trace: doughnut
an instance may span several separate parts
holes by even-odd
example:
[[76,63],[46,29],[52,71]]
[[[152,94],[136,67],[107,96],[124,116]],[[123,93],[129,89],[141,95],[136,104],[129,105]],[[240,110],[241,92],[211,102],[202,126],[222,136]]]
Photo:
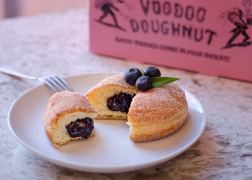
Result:
[[53,94],[50,98],[49,101],[44,118],[44,127],[46,135],[56,149],[65,144],[68,144],[72,140],[79,140],[88,138],[91,134],[94,127],[93,123],[94,123],[93,119],[97,114],[97,112],[92,106],[86,97],[76,92],[64,91]]
[[123,78],[123,74],[118,74],[106,78],[87,91],[86,97],[98,112],[96,119],[104,119],[127,120],[127,123],[130,127],[130,135],[129,139],[135,142],[141,142],[155,140],[166,136],[178,130],[184,123],[188,115],[188,106],[184,91],[179,86],[174,83],[167,84],[160,87],[153,88],[147,91],[139,91],[132,85],[126,83]]

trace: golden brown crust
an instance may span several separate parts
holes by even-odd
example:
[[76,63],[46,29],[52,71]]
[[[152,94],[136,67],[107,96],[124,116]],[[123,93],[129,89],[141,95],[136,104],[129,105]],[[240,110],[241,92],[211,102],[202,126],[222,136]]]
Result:
[[[131,133],[129,138],[134,142],[143,142],[150,141],[154,140],[159,139],[166,136],[171,134],[178,130],[183,124],[185,122],[186,118],[185,118],[181,120],[180,119],[176,119],[169,122],[169,125],[168,123],[164,124],[162,124],[162,130],[157,131],[151,134],[149,133],[144,134],[144,133],[140,135],[134,135]],[[163,128],[164,127],[166,128]]]
[[[48,138],[56,148],[57,147],[59,146],[53,142],[53,135],[55,130],[55,126],[57,125],[59,119],[69,113],[81,112],[86,113],[97,113],[97,112],[92,106],[90,102],[82,95],[76,92],[64,91],[63,92],[59,92],[52,95],[49,100],[49,104],[48,104],[44,118],[44,127],[46,134]],[[67,143],[67,142],[62,144],[62,145]],[[76,140],[78,139],[77,137]]]
[[[186,119],[188,115],[188,112],[186,107],[181,111],[183,112],[179,113],[173,117],[166,119],[162,122],[154,123],[131,125],[130,128],[131,133],[130,134],[130,139],[135,142],[140,142],[149,141],[161,138],[173,133],[179,129],[182,126]],[[133,118],[129,117],[129,121],[132,121],[132,119]]]

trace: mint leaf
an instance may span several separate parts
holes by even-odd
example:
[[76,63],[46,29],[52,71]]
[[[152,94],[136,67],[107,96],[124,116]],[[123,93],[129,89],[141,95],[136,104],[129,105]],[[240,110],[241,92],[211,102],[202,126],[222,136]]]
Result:
[[143,68],[141,68],[142,76],[144,76],[144,72]]
[[152,82],[152,88],[159,87],[163,85],[168,84],[175,81],[180,79],[181,78],[167,77],[153,77],[151,78]]

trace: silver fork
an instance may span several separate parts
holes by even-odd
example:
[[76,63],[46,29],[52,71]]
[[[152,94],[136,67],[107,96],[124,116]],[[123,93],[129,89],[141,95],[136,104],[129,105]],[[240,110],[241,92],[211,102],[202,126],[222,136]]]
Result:
[[0,62],[0,72],[10,75],[22,78],[33,80],[38,80],[43,82],[52,89],[56,92],[65,91],[65,90],[70,91],[74,91],[70,85],[61,77],[57,75],[53,74],[40,77],[37,77],[29,76],[19,72],[8,65],[6,63]]

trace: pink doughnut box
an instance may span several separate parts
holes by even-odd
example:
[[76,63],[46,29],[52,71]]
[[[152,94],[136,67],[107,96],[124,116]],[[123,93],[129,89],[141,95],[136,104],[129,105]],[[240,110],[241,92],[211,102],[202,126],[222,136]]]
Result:
[[131,61],[147,63],[198,72],[203,74],[230,78],[252,82],[252,5],[251,0],[213,0],[209,1],[193,0],[189,1],[181,0],[92,0],[90,3],[90,27],[89,31],[90,35],[90,51],[97,54],[114,57]]

